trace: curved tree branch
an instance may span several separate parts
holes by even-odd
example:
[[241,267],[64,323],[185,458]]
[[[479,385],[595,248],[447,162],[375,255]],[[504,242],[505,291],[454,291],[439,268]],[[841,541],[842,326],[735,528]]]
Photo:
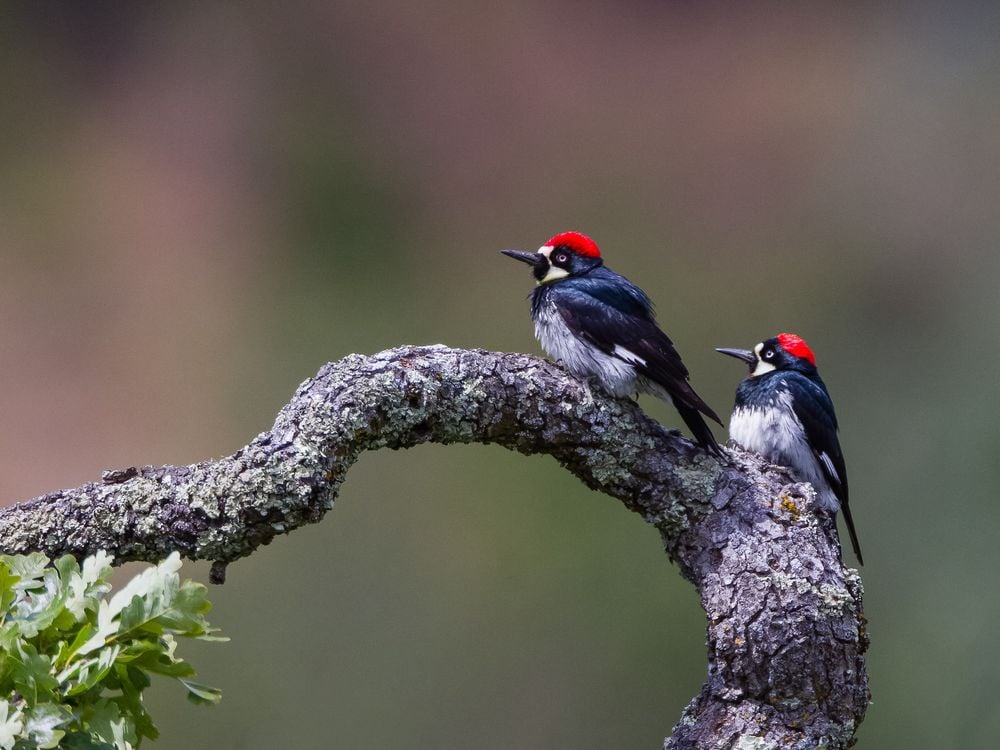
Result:
[[373,356],[354,355],[327,365],[301,386],[270,429],[228,458],[180,467],[147,467],[105,472],[101,481],[43,496],[0,512],[0,551],[85,555],[104,548],[119,560],[160,560],[175,548],[191,559],[216,560],[215,573],[280,534],[321,519],[331,507],[349,468],[364,450],[407,448],[425,442],[496,443],[525,454],[548,453],[589,486],[617,498],[660,530],[667,552],[699,590],[708,619],[709,677],[665,743],[664,748],[847,748],[865,712],[869,697],[863,654],[867,647],[860,577],[842,566],[832,518],[813,510],[813,491],[751,454],[730,450],[731,463],[721,463],[643,414],[633,402],[611,398],[535,356],[429,346],[396,348]]

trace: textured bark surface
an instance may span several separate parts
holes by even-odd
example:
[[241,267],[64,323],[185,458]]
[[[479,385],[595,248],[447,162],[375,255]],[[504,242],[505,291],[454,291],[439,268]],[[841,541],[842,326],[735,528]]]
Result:
[[613,496],[659,529],[667,552],[699,590],[708,621],[708,679],[665,742],[664,748],[844,748],[850,744],[870,699],[863,655],[867,647],[860,578],[842,565],[833,519],[813,510],[813,491],[750,454],[730,450],[730,462],[720,462],[646,416],[632,401],[612,399],[535,356],[429,346],[396,348],[373,356],[353,355],[327,366],[300,387],[271,428],[229,458],[187,466],[130,468],[106,472],[100,481],[46,495],[0,511],[0,552],[85,555],[104,548],[120,560],[159,560],[175,549],[190,558],[214,560],[213,575],[221,581],[225,564],[250,554],[275,536],[321,519],[332,506],[349,468],[364,450],[404,448],[426,442],[496,443],[525,454],[548,453],[589,486]]

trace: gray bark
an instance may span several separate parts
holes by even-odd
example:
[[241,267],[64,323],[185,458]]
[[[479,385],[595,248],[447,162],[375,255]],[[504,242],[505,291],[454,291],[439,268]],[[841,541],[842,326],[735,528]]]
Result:
[[373,356],[354,355],[327,365],[300,387],[271,428],[228,458],[186,466],[144,467],[105,472],[102,480],[40,497],[0,511],[0,551],[85,555],[104,548],[119,560],[159,560],[175,549],[190,558],[216,561],[212,573],[221,580],[226,564],[249,554],[275,536],[321,519],[331,507],[349,468],[364,450],[404,448],[426,442],[496,443],[525,454],[547,453],[588,486],[610,495],[657,527],[669,556],[698,590],[707,616],[708,679],[665,741],[664,748],[848,748],[870,700],[864,658],[867,645],[860,576],[842,565],[833,518],[814,508],[811,486],[792,483],[786,473],[751,454],[731,449],[722,463],[645,415],[632,401],[611,398],[535,356],[429,346],[396,348]]

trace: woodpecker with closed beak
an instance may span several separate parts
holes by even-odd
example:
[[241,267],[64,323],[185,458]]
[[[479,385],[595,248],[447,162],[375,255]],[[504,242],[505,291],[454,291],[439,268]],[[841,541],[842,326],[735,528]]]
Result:
[[821,507],[834,513],[842,510],[857,561],[863,566],[863,558],[848,502],[848,481],[845,463],[838,437],[838,424],[831,398],[817,370],[815,356],[805,341],[795,334],[783,333],[756,345],[752,351],[719,347],[716,351],[742,360],[749,365],[749,375],[738,386],[729,428],[730,439],[744,448],[758,453],[771,462],[789,468],[796,480],[812,484]]
[[591,238],[577,232],[564,232],[551,238],[535,252],[504,249],[502,253],[532,266],[537,285],[531,296],[531,310],[536,336],[545,351],[577,377],[591,379],[611,395],[621,398],[645,391],[673,404],[701,447],[718,455],[722,453],[702,414],[722,424],[715,412],[701,399],[688,382],[689,373],[671,341],[656,324],[651,301],[644,292],[624,277],[604,266],[598,246]]

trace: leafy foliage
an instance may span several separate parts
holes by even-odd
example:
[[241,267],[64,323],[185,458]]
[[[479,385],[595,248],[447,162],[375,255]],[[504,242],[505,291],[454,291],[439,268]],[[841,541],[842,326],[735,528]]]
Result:
[[193,681],[194,668],[175,654],[178,636],[212,641],[225,640],[216,636],[204,617],[211,607],[203,584],[180,580],[178,573],[181,563],[177,553],[137,575],[109,599],[112,559],[102,551],[79,564],[69,555],[50,563],[44,555],[0,556],[0,697],[0,750],[41,750],[58,747],[73,750],[129,750],[138,746],[143,738],[155,738],[158,733],[143,705],[142,693],[150,684],[150,675],[157,674],[176,679],[188,690],[188,698],[196,703],[217,703],[220,691]]

